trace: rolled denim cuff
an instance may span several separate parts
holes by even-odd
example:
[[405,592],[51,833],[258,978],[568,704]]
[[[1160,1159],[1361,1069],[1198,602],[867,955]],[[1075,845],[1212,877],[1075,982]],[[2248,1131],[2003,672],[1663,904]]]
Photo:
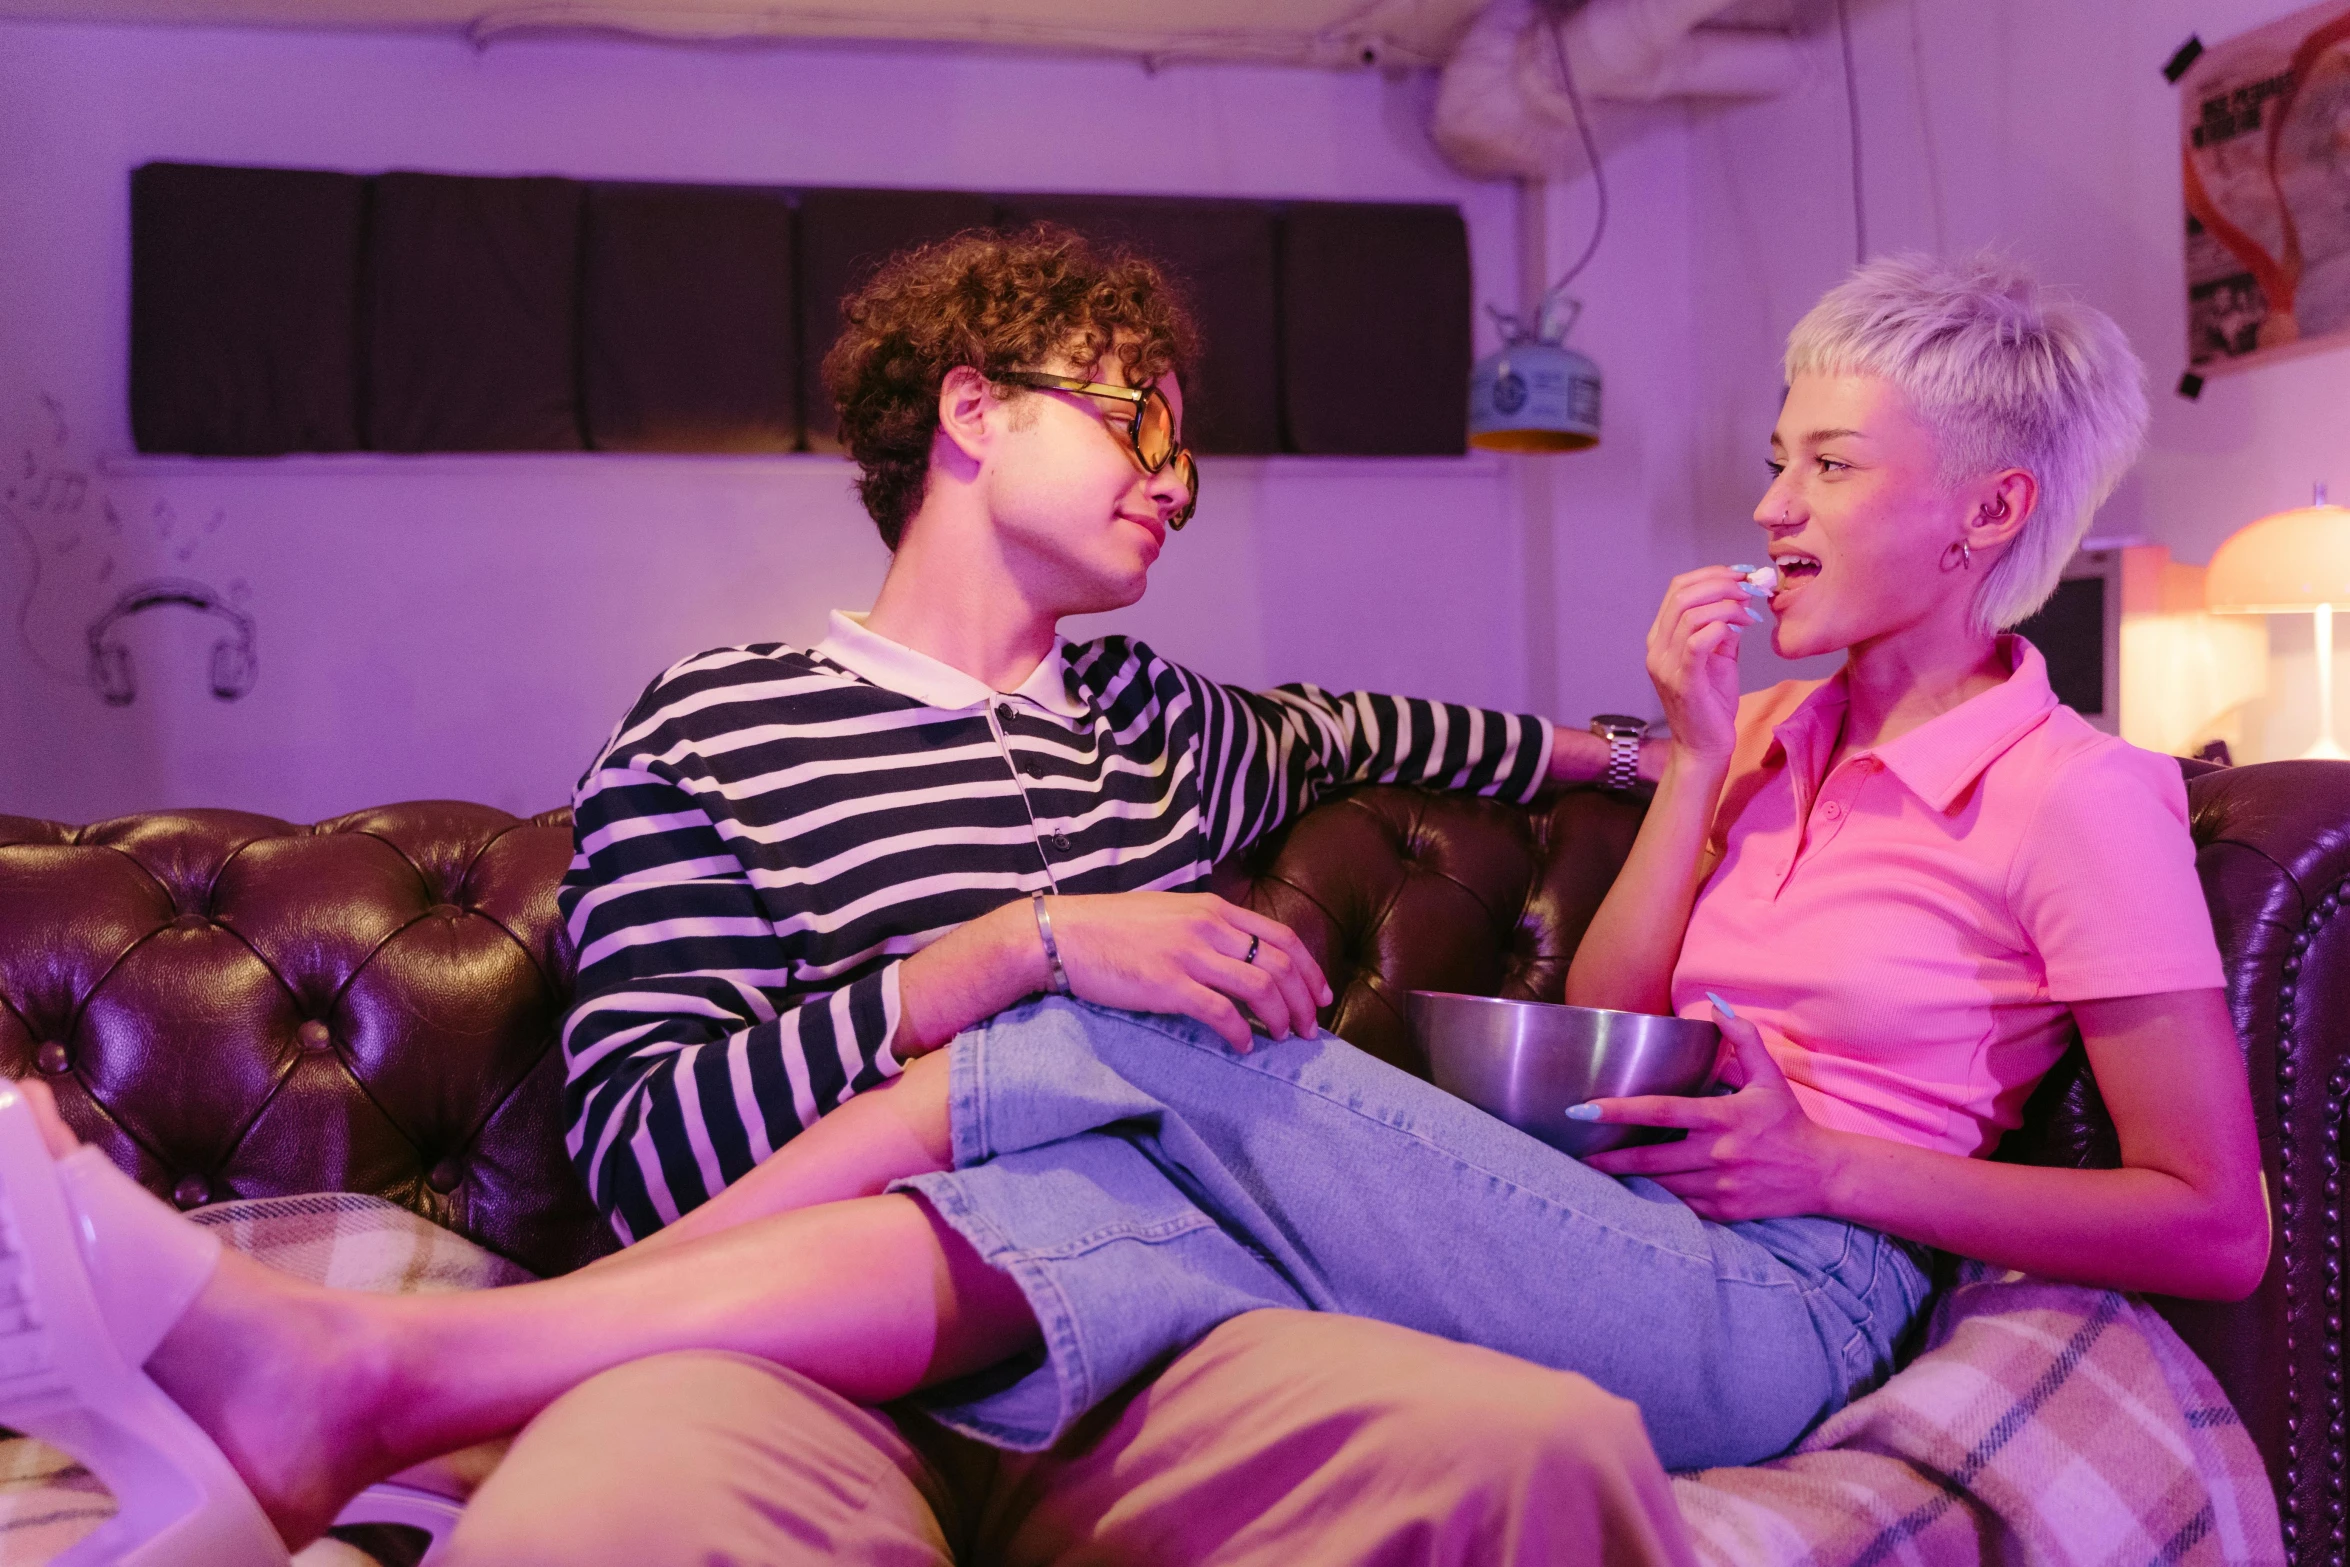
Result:
[[[1040,1328],[1041,1352],[922,1393],[916,1401],[948,1428],[999,1447],[1035,1452],[1055,1444],[1083,1414],[1131,1380],[1153,1369],[1233,1315],[1267,1306],[1307,1304],[1256,1252],[1236,1240],[1188,1196],[1154,1123],[1164,1109],[1106,1069],[1088,1075],[1068,1056],[1046,1062],[1036,1040],[983,1027],[958,1037],[951,1045],[949,1094],[954,1170],[912,1177],[891,1187],[920,1193],[936,1214],[1019,1287]],[[1022,1092],[1023,1077],[1052,1070],[1059,1093]],[[992,1071],[1010,1052],[1008,1072]]]

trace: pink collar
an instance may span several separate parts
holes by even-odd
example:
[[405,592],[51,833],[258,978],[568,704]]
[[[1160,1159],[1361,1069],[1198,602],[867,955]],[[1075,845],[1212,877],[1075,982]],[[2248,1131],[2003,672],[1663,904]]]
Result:
[[[1998,646],[2012,669],[2008,680],[1867,753],[1935,811],[1945,813],[1995,759],[2043,722],[2057,704],[2042,656],[2028,641],[2011,633],[2001,635]],[[1846,671],[1839,668],[1773,730],[1774,743],[1764,760],[1781,754],[1810,780],[1818,781],[1834,748],[1850,701]]]

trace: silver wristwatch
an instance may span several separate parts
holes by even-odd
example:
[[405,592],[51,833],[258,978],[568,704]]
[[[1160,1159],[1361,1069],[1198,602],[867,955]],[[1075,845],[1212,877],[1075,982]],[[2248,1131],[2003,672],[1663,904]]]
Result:
[[1591,719],[1590,731],[1607,741],[1609,749],[1608,761],[1601,782],[1610,790],[1629,790],[1639,782],[1640,746],[1648,728],[1647,720],[1623,714],[1600,714]]

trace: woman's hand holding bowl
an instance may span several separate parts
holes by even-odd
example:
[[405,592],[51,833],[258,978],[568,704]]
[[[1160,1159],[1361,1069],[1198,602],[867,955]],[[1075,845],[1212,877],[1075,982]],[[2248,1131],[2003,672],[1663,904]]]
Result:
[[1829,1210],[1829,1191],[1841,1157],[1843,1137],[1809,1119],[1754,1024],[1724,1012],[1717,1013],[1730,1052],[1721,1080],[1736,1087],[1732,1094],[1710,1097],[1640,1096],[1589,1100],[1598,1122],[1686,1128],[1685,1139],[1590,1154],[1582,1162],[1612,1176],[1648,1176],[1684,1202],[1702,1218],[1725,1222],[1819,1214]]

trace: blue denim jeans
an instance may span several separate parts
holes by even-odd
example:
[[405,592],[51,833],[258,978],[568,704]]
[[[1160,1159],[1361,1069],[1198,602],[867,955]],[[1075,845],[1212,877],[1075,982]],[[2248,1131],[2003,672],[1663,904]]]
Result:
[[998,1446],[1032,1451],[1052,1444],[1095,1403],[1237,1314],[1267,1306],[1361,1314],[1578,1373],[1638,1405],[1667,1468],[1750,1463],[1784,1450],[1820,1419],[1881,1380],[1929,1285],[1911,1251],[1877,1232],[1823,1217],[1714,1224],[1648,1180],[1611,1178],[1327,1034],[1235,1051],[1202,1024],[1049,998],[1008,1011],[957,1038],[949,1049],[954,1170],[902,1182],[1018,1284],[1043,1330],[1040,1353],[926,1394],[928,1409],[950,1427]]

